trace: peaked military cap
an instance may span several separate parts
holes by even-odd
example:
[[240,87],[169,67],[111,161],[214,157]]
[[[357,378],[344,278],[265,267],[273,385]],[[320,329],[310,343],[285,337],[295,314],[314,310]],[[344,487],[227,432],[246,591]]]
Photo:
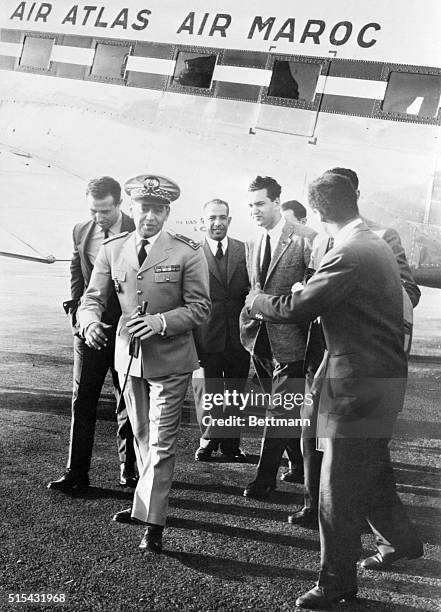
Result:
[[152,202],[160,204],[168,205],[180,196],[180,187],[173,181],[166,177],[153,174],[144,174],[133,177],[125,182],[124,186],[125,192],[130,196],[133,201],[140,201]]

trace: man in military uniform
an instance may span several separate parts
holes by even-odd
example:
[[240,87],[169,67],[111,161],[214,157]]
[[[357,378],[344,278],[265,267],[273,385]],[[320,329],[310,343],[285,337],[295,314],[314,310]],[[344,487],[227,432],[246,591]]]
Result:
[[[114,521],[126,523],[144,523],[148,526],[139,548],[160,552],[162,548],[162,533],[166,518],[182,406],[192,370],[199,368],[192,330],[208,318],[210,311],[208,268],[200,244],[183,236],[163,230],[163,226],[169,215],[170,203],[179,197],[179,187],[167,178],[153,175],[140,175],[125,183],[125,191],[131,195],[131,211],[137,231],[129,235],[125,233],[105,241],[96,261],[93,274],[79,311],[79,320],[87,343],[97,350],[106,344],[105,324],[101,322],[101,315],[113,288],[117,292],[122,312],[116,333],[115,364],[122,385],[128,371],[127,382],[124,394],[130,421],[133,429],[140,477],[134,496],[132,508],[116,513]],[[138,356],[134,355],[133,344],[139,344]],[[145,306],[147,314],[139,314]]]

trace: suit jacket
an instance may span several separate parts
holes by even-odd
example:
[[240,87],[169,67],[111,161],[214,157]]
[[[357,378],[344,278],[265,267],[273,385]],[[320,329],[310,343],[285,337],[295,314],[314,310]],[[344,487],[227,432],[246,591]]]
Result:
[[215,353],[224,351],[227,345],[236,350],[242,349],[239,333],[239,318],[249,287],[249,282],[246,264],[244,243],[236,239],[228,238],[228,245],[225,256],[227,261],[227,281],[225,285],[218,270],[217,262],[206,240],[203,244],[203,250],[208,265],[209,275],[210,295],[212,306],[210,317],[200,326],[196,328],[194,333],[197,347],[199,353]]
[[[420,290],[414,279],[407,260],[398,232],[392,228],[385,228],[374,222],[364,218],[363,221],[374,233],[385,241],[390,246],[396,258],[400,273],[402,284],[414,307],[418,304],[421,294]],[[314,241],[309,267],[313,270],[316,270],[325,254],[329,238],[326,234],[319,234]]]
[[139,264],[136,243],[138,233],[124,234],[106,240],[97,257],[90,281],[78,312],[82,330],[91,321],[100,320],[116,287],[122,313],[116,330],[115,369],[124,374],[129,362],[129,345],[130,337],[126,324],[144,300],[148,302],[147,312],[151,314],[163,313],[167,327],[165,336],[156,335],[142,342],[138,358],[133,360],[130,372],[133,376],[151,378],[190,372],[198,367],[198,362],[192,330],[208,318],[210,311],[208,268],[203,252],[199,245],[185,238],[163,230],[153,245],[141,268]]
[[[71,280],[71,301],[66,303],[68,312],[71,316],[71,321],[74,333],[79,333],[79,328],[76,319],[76,315],[78,304],[88,285],[92,274],[93,266],[86,253],[88,241],[95,227],[95,223],[91,220],[75,224],[73,231],[73,253],[70,266]],[[108,302],[107,308],[102,317],[103,322],[114,325],[118,322],[121,311],[116,294],[113,292]],[[132,232],[135,228],[133,220],[123,212],[122,214],[121,232]]]
[[[403,347],[403,303],[400,275],[394,254],[387,244],[362,223],[354,228],[343,244],[335,247],[324,256],[318,270],[301,292],[278,297],[257,295],[250,314],[275,322],[308,322],[320,315],[328,352],[324,381],[320,396],[319,417],[328,435],[335,433],[344,435],[350,422],[363,422],[363,435],[389,435],[396,412],[402,408],[407,374],[407,362]],[[384,423],[379,423],[378,418],[384,418]],[[373,424],[375,434],[369,428]]]
[[413,307],[416,307],[421,297],[421,292],[412,275],[399,234],[394,228],[385,228],[370,220],[364,219],[365,224],[376,234],[385,241],[391,248],[396,258],[400,273],[402,284],[405,290],[408,295]]
[[[292,285],[303,280],[310,259],[311,245],[306,237],[297,233],[296,226],[286,221],[279,242],[273,252],[265,283],[262,288],[265,293],[278,296],[290,293]],[[280,362],[290,362],[303,360],[304,356],[306,335],[306,322],[286,322],[282,325],[270,323],[266,324],[269,341],[273,357]],[[255,320],[249,316],[248,310],[244,308],[241,314],[240,323],[241,343],[253,355],[256,341],[262,322]],[[247,244],[247,263],[251,286],[255,287],[257,282],[260,282],[260,253],[261,241],[260,237]]]

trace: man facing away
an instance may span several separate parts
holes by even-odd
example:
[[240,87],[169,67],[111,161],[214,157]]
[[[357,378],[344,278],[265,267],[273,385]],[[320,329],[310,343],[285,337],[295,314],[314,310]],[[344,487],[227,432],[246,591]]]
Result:
[[[86,198],[92,219],[78,224],[73,228],[73,239],[74,249],[70,268],[71,276],[71,299],[63,305],[70,316],[74,335],[74,362],[72,408],[69,454],[66,472],[59,479],[49,482],[48,488],[68,492],[74,488],[88,487],[97,411],[97,405],[107,372],[111,371],[116,399],[119,400],[120,390],[117,373],[114,368],[114,352],[116,327],[121,311],[115,291],[110,296],[101,320],[108,325],[106,329],[107,344],[99,352],[88,346],[80,333],[76,318],[78,305],[89,283],[96,258],[103,241],[122,232],[130,232],[134,230],[134,221],[120,210],[121,201],[121,188],[118,182],[109,176],[89,180],[86,191]],[[137,480],[135,465],[136,458],[133,446],[133,434],[123,400],[117,415],[117,441],[120,464],[120,486],[135,487]]]
[[137,230],[131,234],[121,234],[105,242],[97,258],[91,280],[79,311],[79,320],[87,343],[98,350],[106,343],[105,328],[101,316],[115,286],[122,312],[117,329],[115,353],[115,366],[122,381],[127,380],[124,395],[134,435],[140,477],[135,492],[132,507],[117,513],[113,520],[123,523],[143,523],[148,526],[139,548],[158,552],[162,551],[162,533],[166,520],[182,406],[192,371],[199,366],[192,331],[209,317],[210,308],[208,270],[206,261],[199,243],[180,235],[168,232],[163,227],[169,215],[170,203],[180,196],[179,186],[165,177],[152,174],[137,176],[127,182],[124,189],[131,195],[131,212]]
[[228,203],[218,198],[205,203],[203,213],[206,229],[206,235],[203,245],[203,251],[208,264],[212,307],[210,318],[202,326],[195,328],[195,337],[200,363],[204,370],[204,378],[193,379],[193,384],[198,420],[201,431],[200,445],[195,455],[195,461],[206,461],[219,449],[224,459],[237,462],[245,461],[246,457],[240,448],[240,430],[233,427],[216,427],[216,423],[204,426],[203,422],[208,418],[217,419],[238,414],[239,406],[223,406],[213,405],[210,411],[202,409],[201,395],[223,393],[227,390],[240,393],[244,390],[249,370],[250,358],[248,352],[241,346],[239,334],[239,318],[249,286],[245,255],[245,247],[243,243],[227,235],[231,220]]
[[[249,186],[249,206],[252,218],[262,230],[259,237],[247,244],[247,262],[251,286],[259,284],[264,292],[275,295],[282,295],[290,291],[292,285],[303,280],[310,258],[310,242],[303,236],[298,235],[296,227],[285,221],[280,210],[281,187],[274,178],[258,176]],[[247,309],[242,309],[240,327],[242,343],[252,356],[255,369],[264,392],[274,392],[282,397],[287,393],[304,393],[303,363],[306,335],[306,325],[291,322],[280,325],[275,325],[250,318]],[[298,430],[272,426],[265,427],[256,477],[244,490],[244,496],[259,499],[265,499],[276,486],[276,479],[283,452],[287,451],[297,482],[303,482],[303,465]],[[281,402],[278,410],[272,405],[267,411],[267,417],[288,416]],[[298,416],[298,406],[288,413],[293,419]]]
[[307,322],[320,315],[328,353],[325,363],[319,405],[318,433],[324,449],[320,477],[319,517],[321,552],[321,565],[317,586],[296,600],[296,605],[303,608],[322,609],[342,600],[354,599],[357,594],[356,563],[361,551],[362,518],[367,520],[376,538],[379,560],[389,564],[400,558],[417,558],[423,554],[423,548],[397,494],[388,445],[396,418],[403,405],[407,374],[407,362],[404,350],[403,309],[402,287],[397,263],[391,248],[367,227],[359,216],[356,191],[345,176],[325,174],[309,186],[309,204],[317,212],[334,240],[334,246],[323,258],[317,271],[302,290],[283,296],[270,296],[253,289],[245,301],[252,317],[258,316],[273,322]]
[[[305,527],[316,527],[318,523],[319,484],[322,454],[316,447],[316,442],[313,428],[304,428],[302,432],[302,447],[305,473],[304,480],[305,491],[304,506],[288,517],[288,522]],[[399,269],[402,285],[410,302],[414,308],[418,304],[421,293],[411,273],[399,235],[393,228],[382,227],[370,220],[363,218],[364,222],[371,230],[388,244],[394,253]],[[320,323],[315,321],[310,324],[305,359],[307,388],[308,392],[312,384],[314,375],[322,359],[325,348],[322,335]],[[313,246],[310,267],[312,272],[319,267],[322,258],[332,246],[333,240],[324,232],[316,237]],[[344,176],[350,181],[359,199],[359,180],[356,172],[350,168],[335,167],[326,172]],[[302,417],[309,418],[311,422],[316,422],[318,400],[316,397],[313,406],[303,408]],[[382,564],[366,563],[373,569],[382,569]],[[410,352],[410,346],[406,347]]]

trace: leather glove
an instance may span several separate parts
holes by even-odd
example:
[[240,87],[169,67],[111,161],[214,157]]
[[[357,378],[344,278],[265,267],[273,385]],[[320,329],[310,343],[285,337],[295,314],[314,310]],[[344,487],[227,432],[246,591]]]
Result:
[[163,323],[160,314],[151,315],[150,313],[143,316],[136,315],[130,320],[126,324],[129,331],[135,338],[139,338],[141,340],[145,340],[155,335],[163,333]]

